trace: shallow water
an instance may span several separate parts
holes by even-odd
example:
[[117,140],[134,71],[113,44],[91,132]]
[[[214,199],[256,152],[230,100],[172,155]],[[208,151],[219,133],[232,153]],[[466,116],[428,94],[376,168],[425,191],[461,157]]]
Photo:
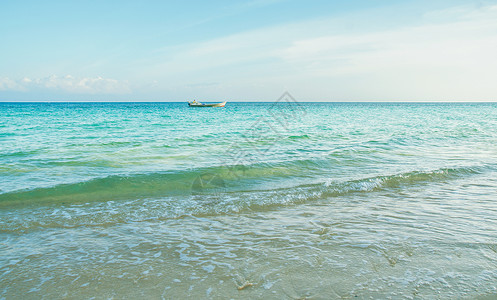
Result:
[[145,297],[173,299],[192,298],[328,299],[333,298],[491,298],[497,296],[497,161],[497,105],[493,104],[286,103],[230,103],[223,109],[188,108],[184,103],[112,103],[26,104],[0,103],[0,298],[128,298]]

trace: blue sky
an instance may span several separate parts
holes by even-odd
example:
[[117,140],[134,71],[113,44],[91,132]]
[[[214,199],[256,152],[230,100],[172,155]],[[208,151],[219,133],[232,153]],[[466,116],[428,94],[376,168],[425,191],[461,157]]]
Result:
[[497,101],[497,1],[387,1],[296,1],[274,0],[231,1],[0,1],[0,101],[184,101],[194,99],[209,101],[272,101],[288,90],[299,101]]

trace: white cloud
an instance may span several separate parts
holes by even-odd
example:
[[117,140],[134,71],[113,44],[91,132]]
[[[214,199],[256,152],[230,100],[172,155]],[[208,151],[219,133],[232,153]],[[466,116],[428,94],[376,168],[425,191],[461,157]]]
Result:
[[0,90],[21,91],[28,91],[45,90],[57,92],[62,92],[74,94],[126,94],[131,92],[131,91],[127,83],[113,79],[98,77],[85,77],[79,78],[68,75],[61,77],[54,75],[48,77],[35,79],[26,77],[19,80],[14,80],[7,78],[0,79]]
[[6,77],[2,78],[0,78],[0,91],[24,91],[25,89],[22,85],[17,82],[16,81]]

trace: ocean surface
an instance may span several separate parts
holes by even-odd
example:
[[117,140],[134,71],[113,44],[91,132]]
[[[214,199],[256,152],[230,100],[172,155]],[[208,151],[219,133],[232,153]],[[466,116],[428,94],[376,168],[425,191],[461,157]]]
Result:
[[471,103],[299,103],[288,97],[273,103],[228,103],[225,108],[190,108],[184,103],[0,103],[0,299],[118,298],[171,299],[495,299],[497,295],[497,104]]

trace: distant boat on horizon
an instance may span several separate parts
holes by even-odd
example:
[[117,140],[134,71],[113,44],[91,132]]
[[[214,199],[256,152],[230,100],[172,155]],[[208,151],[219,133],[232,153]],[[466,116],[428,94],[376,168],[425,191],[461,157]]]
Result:
[[227,102],[228,101],[226,101],[219,103],[215,103],[205,104],[198,102],[195,100],[191,102],[188,102],[189,107],[224,107]]

